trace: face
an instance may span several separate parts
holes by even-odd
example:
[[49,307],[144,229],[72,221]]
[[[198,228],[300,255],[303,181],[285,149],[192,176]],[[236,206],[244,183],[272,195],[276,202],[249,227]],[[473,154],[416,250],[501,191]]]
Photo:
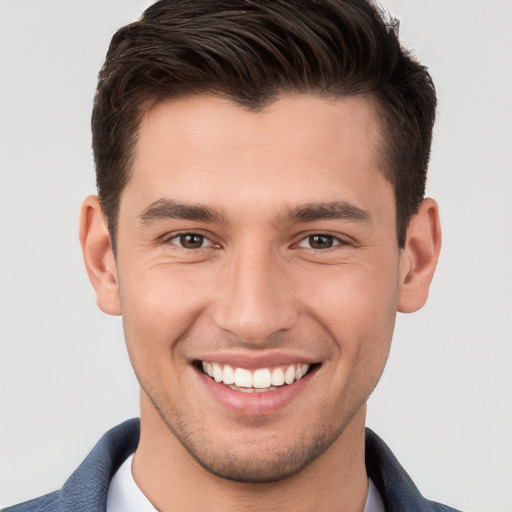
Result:
[[284,96],[258,113],[250,112],[224,99],[199,97],[161,103],[143,117],[131,178],[121,196],[118,232],[117,281],[128,349],[143,394],[141,419],[153,417],[206,469],[224,478],[250,482],[278,480],[299,471],[329,450],[350,424],[364,412],[364,404],[381,375],[389,349],[397,306],[400,258],[396,235],[394,193],[378,167],[379,132],[375,106],[371,99],[361,96],[334,100],[304,95]]

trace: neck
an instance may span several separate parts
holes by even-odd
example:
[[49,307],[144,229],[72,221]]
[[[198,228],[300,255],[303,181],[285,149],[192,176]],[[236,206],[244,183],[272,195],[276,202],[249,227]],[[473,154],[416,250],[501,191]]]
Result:
[[322,454],[299,473],[279,481],[270,483],[245,483],[229,481],[212,474],[201,467],[170,431],[153,407],[143,407],[141,409],[141,439],[133,460],[132,471],[136,483],[157,509],[162,512],[179,512],[192,510],[233,512],[246,511],[319,510],[323,512],[340,511],[359,512],[363,510],[368,490],[368,484],[364,460],[364,427],[366,407],[361,408],[334,443]]

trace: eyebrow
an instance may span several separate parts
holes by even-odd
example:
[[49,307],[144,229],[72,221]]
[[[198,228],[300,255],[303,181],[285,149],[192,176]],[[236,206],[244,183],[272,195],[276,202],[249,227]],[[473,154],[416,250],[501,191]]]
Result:
[[221,210],[203,205],[183,203],[170,199],[163,198],[154,202],[146,208],[143,212],[138,215],[138,219],[144,224],[149,224],[154,221],[169,219],[178,219],[200,221],[214,222],[222,224],[227,224],[227,218]]
[[370,223],[372,219],[370,212],[352,204],[344,201],[335,201],[326,203],[310,203],[292,208],[279,218],[279,222],[283,223],[300,222],[312,222],[322,220],[344,220],[357,222]]
[[[343,220],[367,223],[371,222],[371,214],[366,210],[344,201],[334,201],[325,203],[309,203],[286,210],[283,214],[279,215],[277,220],[278,224],[283,224],[297,222],[311,222],[323,220]],[[156,220],[177,219],[212,222],[222,224],[228,224],[227,216],[219,209],[199,204],[183,203],[172,199],[162,198],[149,205],[138,217],[143,224],[149,224]]]

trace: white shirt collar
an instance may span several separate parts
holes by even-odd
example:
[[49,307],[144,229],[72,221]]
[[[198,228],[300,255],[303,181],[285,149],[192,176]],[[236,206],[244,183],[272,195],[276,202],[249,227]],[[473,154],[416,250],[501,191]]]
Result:
[[369,490],[366,504],[363,512],[385,512],[384,505],[380,494],[373,482],[369,477]]
[[111,481],[108,492],[106,512],[158,512],[136,483],[132,475],[131,468],[134,453],[127,458],[114,475]]

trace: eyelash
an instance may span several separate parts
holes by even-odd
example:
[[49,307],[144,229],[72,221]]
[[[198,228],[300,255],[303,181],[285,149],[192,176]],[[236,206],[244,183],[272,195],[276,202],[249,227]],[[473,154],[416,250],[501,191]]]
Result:
[[[301,239],[296,245],[299,247],[310,249],[317,251],[326,251],[334,248],[341,245],[346,245],[346,243],[337,236],[326,233],[317,232],[309,234]],[[311,246],[312,239],[316,239],[324,238],[328,240],[329,246],[321,248],[319,247],[316,248]],[[310,245],[307,247],[301,244],[309,242]]]
[[[183,233],[178,233],[166,238],[163,242],[175,245],[182,249],[187,250],[198,250],[210,248],[216,246],[208,237],[202,234],[193,232],[181,232]],[[183,242],[186,237],[194,237],[201,238],[201,247],[184,247]],[[208,242],[208,245],[204,246],[203,245],[204,242]]]
[[[190,251],[219,247],[205,235],[193,232],[183,232],[181,233],[173,234],[172,236],[165,239],[163,242],[173,244],[184,250]],[[326,233],[317,232],[309,234],[301,239],[293,246],[309,249],[316,251],[327,251],[341,245],[346,245],[346,243],[337,236]],[[197,247],[185,247],[184,242],[187,237],[195,237],[200,238],[201,245]],[[311,244],[314,239],[323,239],[329,245],[326,247],[312,247]],[[302,244],[310,242],[308,247]],[[205,242],[209,242],[205,247],[204,242]],[[320,244],[322,240],[317,240]]]

